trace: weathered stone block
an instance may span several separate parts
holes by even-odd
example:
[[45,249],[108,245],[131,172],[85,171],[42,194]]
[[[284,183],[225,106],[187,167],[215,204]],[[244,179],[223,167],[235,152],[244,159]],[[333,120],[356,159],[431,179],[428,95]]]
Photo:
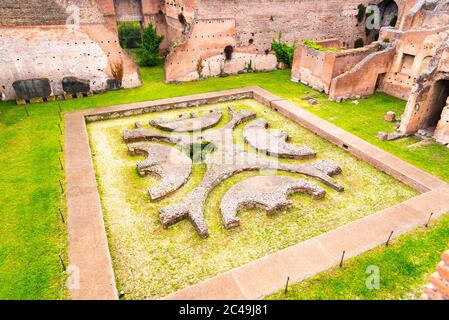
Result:
[[122,81],[113,79],[109,79],[111,80],[107,80],[107,90],[118,90],[122,88]]
[[384,117],[384,120],[387,122],[395,122],[396,120],[396,114],[394,112],[390,111],[389,113],[388,111]]
[[75,77],[64,77],[62,81],[63,88],[64,92],[71,94],[83,93],[87,94],[90,90],[90,84],[89,80],[80,79]]
[[43,98],[32,98],[30,101],[30,103],[35,104],[39,103],[43,103],[44,102]]
[[14,82],[13,85],[17,98],[17,99],[30,100],[34,98],[48,98],[51,94],[51,89],[49,80],[46,78],[35,78],[37,79],[19,80]]

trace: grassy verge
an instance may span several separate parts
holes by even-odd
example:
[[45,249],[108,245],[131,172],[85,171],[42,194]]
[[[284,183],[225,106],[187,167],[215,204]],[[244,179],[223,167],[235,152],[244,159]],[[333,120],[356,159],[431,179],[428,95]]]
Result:
[[[59,129],[58,102],[27,106],[29,117],[24,108],[16,106],[14,102],[0,102],[0,191],[2,195],[0,201],[0,299],[57,299],[67,297],[63,284],[64,280],[58,253],[65,255],[66,242],[66,231],[58,213],[64,202],[59,189],[59,181],[62,176],[58,157],[63,156],[59,149]],[[103,106],[164,98],[254,85],[258,85],[278,95],[289,99],[316,114],[415,165],[429,172],[449,181],[449,168],[447,161],[449,150],[443,146],[431,145],[415,148],[408,147],[416,142],[413,138],[394,142],[380,142],[375,137],[377,131],[393,130],[393,126],[382,121],[385,112],[392,110],[401,114],[406,103],[379,93],[355,106],[350,101],[340,104],[330,102],[325,95],[318,95],[319,105],[309,106],[301,97],[315,93],[310,88],[290,82],[290,71],[286,70],[269,73],[251,74],[212,79],[176,85],[167,85],[162,82],[162,67],[141,69],[141,75],[144,82],[142,87],[123,91],[111,92],[80,100],[61,101],[60,106],[63,112]],[[427,255],[431,253],[424,251],[409,253],[415,255]],[[352,283],[345,283],[349,291]]]
[[[430,274],[433,273],[443,251],[447,250],[447,244],[449,240],[449,216],[444,216],[429,229],[423,227],[400,237],[389,247],[379,247],[364,254],[348,261],[341,270],[337,267],[300,283],[290,286],[286,295],[284,291],[266,298],[270,300],[282,299],[299,300],[321,299],[328,300],[342,299],[382,300],[419,298],[421,295],[420,288],[428,282]],[[372,274],[370,270],[370,266],[376,266],[380,272],[380,281],[378,289],[368,289],[366,282],[371,283],[368,277]]]

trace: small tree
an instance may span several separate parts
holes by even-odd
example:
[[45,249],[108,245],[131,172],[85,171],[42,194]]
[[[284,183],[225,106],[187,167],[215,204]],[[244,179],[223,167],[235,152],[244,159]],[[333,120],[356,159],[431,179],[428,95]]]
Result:
[[154,66],[158,64],[161,58],[160,54],[159,47],[165,37],[157,35],[156,29],[152,25],[148,25],[144,30],[142,40],[141,50],[139,50],[138,56],[139,64],[142,66]]

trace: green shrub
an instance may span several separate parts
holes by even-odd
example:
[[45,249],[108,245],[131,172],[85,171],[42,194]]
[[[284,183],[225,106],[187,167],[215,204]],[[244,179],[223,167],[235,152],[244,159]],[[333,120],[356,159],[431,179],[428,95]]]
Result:
[[140,66],[155,66],[160,62],[161,58],[159,47],[162,42],[164,37],[157,34],[156,30],[151,24],[144,29],[142,41],[141,48],[138,53],[138,61]]
[[328,51],[335,52],[339,51],[339,49],[331,47],[324,47],[320,45],[316,42],[311,40],[307,40],[307,39],[303,41],[302,44],[312,49],[319,51]]
[[290,46],[286,43],[282,41],[282,34],[280,31],[279,36],[279,40],[273,39],[272,46],[272,50],[275,52],[277,59],[278,62],[281,62],[290,67],[292,66],[293,58],[296,45],[294,44]]
[[390,43],[390,39],[388,38],[384,38],[383,41],[385,43]]
[[141,30],[141,26],[139,22],[123,22],[118,25],[118,30],[120,46],[125,49],[132,49],[139,48],[142,40]]

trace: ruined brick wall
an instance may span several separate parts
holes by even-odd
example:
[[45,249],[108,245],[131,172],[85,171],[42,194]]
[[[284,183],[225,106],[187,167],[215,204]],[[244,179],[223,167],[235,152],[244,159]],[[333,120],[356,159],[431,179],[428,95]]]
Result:
[[[350,70],[370,54],[379,50],[379,46],[374,44],[362,48],[343,50],[337,52],[331,51],[323,51],[312,49],[305,45],[300,45],[296,48],[292,70],[292,81],[298,82],[299,81],[319,91],[323,91],[328,94],[333,79],[338,76]],[[316,43],[322,46],[323,43],[327,43],[329,47],[340,48],[340,43],[333,40],[323,42],[319,41]]]
[[[398,43],[396,52],[391,69],[387,72],[380,88],[381,91],[406,101],[410,94],[412,87],[419,76],[423,72],[427,69],[429,62],[435,54],[437,49],[446,38],[449,27],[423,30],[413,30],[398,33]],[[383,37],[393,38],[396,36],[387,33]]]
[[[337,38],[352,45],[357,38],[366,38],[363,24],[357,25],[356,15],[358,11],[357,6],[362,3],[366,5],[373,1],[359,0],[349,0],[345,1],[337,0],[251,0],[244,1],[232,0],[225,1],[216,0],[197,0],[197,19],[232,18],[236,20],[237,44],[240,48],[249,46],[260,52],[270,49],[273,38],[278,38],[279,31],[283,33],[283,38],[290,43],[306,39],[321,40],[331,38]],[[251,45],[249,39],[253,40]]]
[[95,0],[2,0],[0,3],[0,26],[30,26],[34,25],[38,26],[47,25],[64,25],[71,16],[75,9],[75,5],[80,11],[80,24],[87,24],[103,23],[105,22],[103,13]]
[[142,21],[143,19],[141,0],[121,0],[119,1],[114,1],[115,12],[117,21]]
[[[189,1],[189,5],[194,2],[195,11],[193,23],[187,34],[178,41],[174,41],[175,47],[167,61],[165,82],[177,80],[181,81],[197,79],[202,64],[211,62],[204,59],[221,54],[226,46],[231,45],[235,46],[237,50],[245,54],[240,58],[245,60],[247,55],[252,55],[259,60],[264,60],[264,70],[276,69],[276,64],[268,65],[268,61],[273,61],[272,57],[263,58],[271,49],[272,41],[282,32],[283,40],[292,43],[306,39],[321,40],[332,38],[338,38],[345,47],[352,47],[356,39],[366,39],[365,25],[357,23],[358,7],[360,3],[367,5],[374,1],[364,0],[254,0],[242,1],[232,0],[226,1],[212,0]],[[229,34],[226,23],[220,24],[219,21],[233,20],[235,25],[235,33]],[[234,66],[243,66],[250,62],[241,60],[233,62]],[[198,35],[205,37],[202,46],[193,45],[198,42]],[[170,18],[173,25],[177,25],[176,18],[172,14]],[[236,38],[230,42],[229,36]],[[178,66],[188,64],[188,68]],[[184,3],[187,1],[178,1]]]
[[423,299],[430,300],[449,300],[449,250],[442,254],[442,261],[438,264],[436,272],[432,276],[430,280],[430,284],[424,288],[424,294]]
[[449,121],[448,114],[449,82],[449,33],[446,33],[446,38],[436,51],[435,55],[431,60],[427,69],[419,76],[414,85],[403,116],[400,129],[404,133],[413,133],[423,128],[431,128],[436,126],[435,136],[436,140],[444,144],[449,144]]
[[110,63],[122,59],[125,67],[125,75],[123,81],[125,87],[132,87],[140,85],[140,80],[137,69],[134,63],[123,51],[119,46],[116,28],[115,12],[113,0],[1,0],[0,5],[0,62],[3,66],[0,75],[0,94],[3,99],[15,99],[15,93],[11,85],[14,81],[40,77],[50,78],[53,95],[62,93],[61,79],[66,76],[73,76],[90,80],[92,90],[103,90],[106,86],[106,79],[111,78]]
[[349,71],[338,76],[332,80],[331,87],[329,93],[329,97],[334,100],[345,99],[357,97],[363,97],[371,95],[375,92],[379,75],[384,73],[390,69],[392,60],[395,52],[395,47],[392,45],[380,50],[372,53],[366,57],[353,68]]

